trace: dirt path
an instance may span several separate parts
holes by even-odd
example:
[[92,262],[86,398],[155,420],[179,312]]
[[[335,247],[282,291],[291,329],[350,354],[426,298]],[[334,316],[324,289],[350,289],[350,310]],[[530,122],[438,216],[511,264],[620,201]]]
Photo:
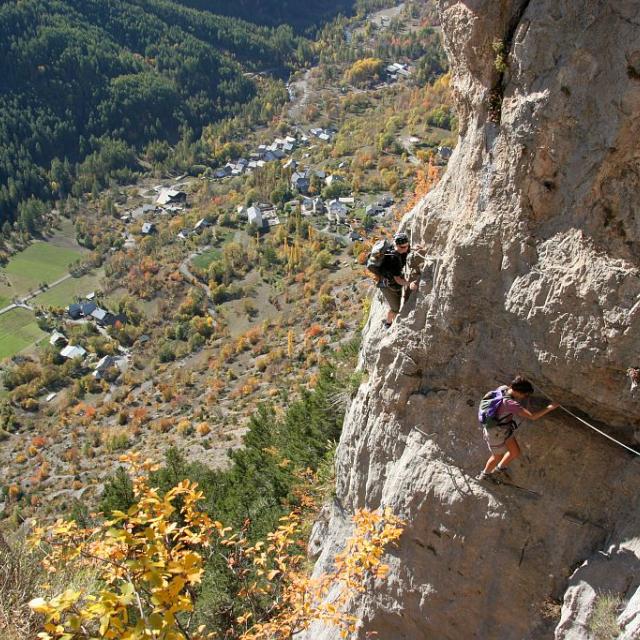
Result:
[[308,103],[311,92],[310,83],[311,85],[311,73],[317,68],[313,67],[305,72],[303,77],[299,80],[289,83],[288,88],[290,100],[290,105],[288,111],[289,117],[296,123],[303,120],[303,111]]
[[208,303],[209,301],[208,311],[211,316],[215,316],[216,313],[211,300],[211,290],[209,286],[201,281],[193,275],[189,269],[189,265],[192,259],[212,248],[208,245],[198,251],[187,256],[181,263],[179,267],[179,271],[185,278],[188,282],[203,289],[207,297]]

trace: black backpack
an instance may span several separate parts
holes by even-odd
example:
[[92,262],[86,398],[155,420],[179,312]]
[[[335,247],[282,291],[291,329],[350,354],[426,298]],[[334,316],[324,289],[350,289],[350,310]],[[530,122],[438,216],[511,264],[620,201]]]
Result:
[[382,239],[374,244],[368,256],[366,263],[366,268],[376,276],[383,276],[380,272],[380,266],[381,266],[385,256],[393,250],[393,245],[386,239]]

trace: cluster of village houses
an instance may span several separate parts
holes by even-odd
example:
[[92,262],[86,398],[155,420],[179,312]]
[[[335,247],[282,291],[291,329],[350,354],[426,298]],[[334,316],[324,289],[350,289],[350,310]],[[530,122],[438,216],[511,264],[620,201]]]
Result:
[[[214,171],[213,178],[220,179],[242,175],[264,166],[268,162],[282,160],[300,146],[307,146],[310,142],[310,137],[303,133],[299,136],[288,135],[283,138],[277,138],[269,145],[261,144],[246,158],[241,158],[231,161]],[[326,142],[330,141],[336,132],[332,129],[314,128],[310,130],[310,135]]]
[[[308,216],[325,214],[329,223],[347,224],[350,209],[356,205],[353,197],[339,197],[325,202],[320,196],[309,196],[313,176],[328,186],[345,180],[342,176],[328,174],[323,170],[315,170],[303,167],[294,158],[288,158],[282,167],[291,171],[290,186],[302,199],[289,202],[291,206],[301,205],[302,215]],[[214,170],[214,180],[247,174],[271,161],[283,160],[297,148],[310,143],[310,136],[323,141],[330,141],[335,134],[335,129],[311,128],[308,135],[304,133],[275,138],[271,144],[262,144],[246,158],[240,158]],[[159,214],[172,215],[183,210],[187,205],[187,194],[176,186],[167,187],[159,185],[152,189],[158,194],[153,204],[144,204],[123,214],[120,218],[125,222]],[[248,207],[238,207],[238,214],[259,229],[270,228],[281,223],[276,207],[267,203],[257,203]],[[365,215],[370,217],[383,214],[394,201],[389,195],[383,195],[377,201],[366,206]],[[184,240],[203,231],[210,223],[203,217],[192,226],[178,230],[177,237]],[[386,71],[408,76],[410,70],[406,64],[395,63]],[[142,225],[141,232],[144,237],[156,232],[155,223],[147,220]],[[125,233],[125,248],[135,246],[137,240],[129,233]],[[438,151],[445,163],[448,159],[452,150],[441,146]],[[351,240],[362,239],[353,230],[349,236]],[[418,142],[419,138],[411,137],[410,142]],[[347,165],[342,162],[337,168],[342,168]]]
[[[324,201],[322,197],[308,195],[312,176],[324,181],[325,185],[330,186],[336,182],[341,182],[345,179],[338,175],[327,175],[323,170],[311,170],[298,167],[295,160],[291,160],[287,163],[294,171],[291,176],[291,188],[300,194],[302,200],[294,200],[287,204],[294,206],[300,205],[302,216],[325,215],[329,223],[342,224],[347,224],[349,213],[355,205],[355,200],[353,196],[336,198]],[[265,203],[256,203],[248,207],[239,206],[237,210],[239,215],[258,228],[271,227],[281,223],[276,208],[273,204]],[[365,216],[375,216],[384,214],[394,201],[390,195],[384,194],[376,202],[369,204],[365,207]]]
[[[292,190],[298,193],[301,199],[294,200],[289,203],[293,208],[300,203],[302,215],[308,216],[325,214],[329,223],[343,224],[347,222],[349,211],[356,205],[354,196],[335,198],[325,202],[321,196],[309,196],[312,178],[315,177],[329,187],[338,182],[344,182],[343,176],[328,174],[323,170],[314,170],[303,167],[294,159],[289,158],[283,167],[292,171],[290,185]],[[159,194],[155,203],[143,205],[123,215],[122,219],[126,221],[148,214],[171,213],[176,210],[183,210],[186,205],[187,194],[183,191],[174,188],[154,187]],[[270,228],[281,223],[276,206],[269,203],[256,203],[248,207],[239,206],[237,210],[239,216],[259,229]],[[376,202],[366,206],[365,215],[373,216],[383,214],[394,201],[390,196],[384,195]],[[191,227],[183,228],[177,233],[177,237],[184,240],[203,231],[210,224],[205,218],[201,218]],[[145,221],[141,229],[142,235],[150,235],[156,232],[155,222]],[[128,244],[135,244],[135,239],[129,234],[125,234],[125,248]],[[279,145],[292,137],[285,139],[276,139],[273,145]],[[362,239],[357,233],[351,233],[350,240]]]
[[[119,219],[126,223],[153,215],[173,215],[186,209],[187,193],[174,187],[166,187],[159,185],[152,188],[157,195],[153,203],[146,203],[124,213]],[[179,237],[185,238],[200,231],[208,225],[207,221],[202,219],[195,225],[194,229],[184,229],[179,232]],[[141,232],[144,237],[156,233],[156,224],[150,221],[146,221],[142,223]],[[124,236],[124,248],[133,248],[136,244],[135,236],[125,231]]]
[[[127,320],[125,314],[114,314],[94,303],[95,293],[90,293],[82,301],[69,305],[66,311],[70,319],[76,321],[91,321],[104,330],[107,326],[119,326],[125,324]],[[88,352],[79,344],[70,345],[67,337],[60,331],[54,329],[49,338],[49,345],[60,349],[59,355],[66,359],[74,359],[79,358],[83,360],[88,357]],[[92,375],[95,379],[102,379],[110,371],[122,370],[126,362],[126,355],[113,356],[106,355],[94,363]],[[48,402],[57,394],[53,393],[46,398]]]

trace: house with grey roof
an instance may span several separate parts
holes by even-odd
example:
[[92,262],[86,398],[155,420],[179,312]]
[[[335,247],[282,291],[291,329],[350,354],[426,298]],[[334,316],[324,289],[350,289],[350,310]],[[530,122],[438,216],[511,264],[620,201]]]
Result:
[[117,365],[119,358],[109,355],[105,355],[96,365],[95,369],[92,373],[92,376],[97,379],[102,379],[107,373],[110,369],[114,369]]
[[247,215],[249,224],[252,224],[259,228],[263,227],[263,222],[262,213],[259,207],[253,205],[247,209]]
[[291,179],[291,186],[295,189],[302,194],[306,194],[308,192],[310,185],[310,180],[307,171],[297,171],[292,174]]
[[70,359],[80,358],[84,358],[87,352],[84,348],[78,345],[68,345],[60,351],[60,355],[65,358]]
[[102,324],[106,317],[108,313],[106,310],[99,307],[96,307],[91,313],[90,315],[93,319]]
[[172,188],[162,188],[156,200],[156,204],[162,205],[166,205],[178,202],[186,202],[187,196],[186,192],[177,190]]
[[221,179],[226,177],[230,175],[231,173],[231,169],[227,166],[225,165],[224,167],[220,167],[214,170],[213,177],[217,179]]
[[380,204],[374,203],[376,204],[369,204],[365,209],[365,215],[372,216],[379,215],[384,213],[384,208]]
[[310,197],[305,196],[302,200],[301,209],[301,213],[304,215],[309,215],[320,214],[324,212],[325,206],[323,201],[320,196]]
[[330,200],[327,205],[327,217],[330,221],[334,221],[337,223],[344,221],[346,217],[348,209],[346,204],[342,203],[338,200]]
[[58,331],[54,330],[51,335],[49,340],[49,344],[53,346],[58,346],[62,344],[66,345],[69,342],[65,335]]

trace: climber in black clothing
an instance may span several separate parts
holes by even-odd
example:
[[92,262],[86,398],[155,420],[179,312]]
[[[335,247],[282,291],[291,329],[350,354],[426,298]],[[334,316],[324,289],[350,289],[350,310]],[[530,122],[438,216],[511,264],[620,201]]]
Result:
[[399,311],[402,300],[403,289],[408,288],[409,291],[416,291],[418,284],[417,280],[409,281],[403,276],[410,247],[409,236],[403,232],[399,232],[393,238],[394,248],[384,254],[378,270],[379,276],[378,285],[389,306],[388,312],[386,317],[385,326],[390,327]]

